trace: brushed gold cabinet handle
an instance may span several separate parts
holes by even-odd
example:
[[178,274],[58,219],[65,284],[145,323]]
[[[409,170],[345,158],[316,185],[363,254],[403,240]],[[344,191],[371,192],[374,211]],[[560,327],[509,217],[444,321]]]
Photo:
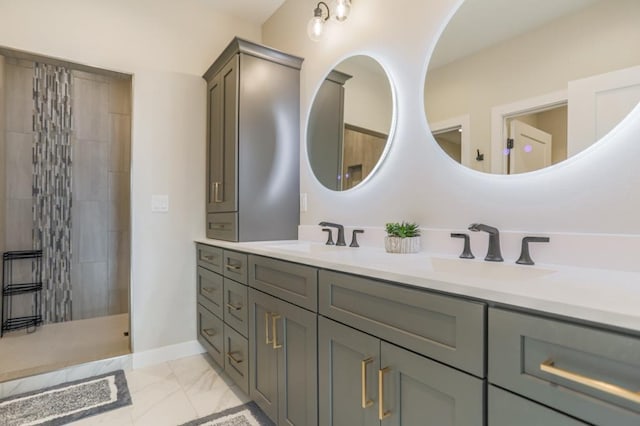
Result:
[[215,230],[225,230],[226,226],[225,224],[210,224],[209,228]]
[[215,255],[202,255],[201,258],[206,260],[210,262],[213,262],[215,257],[213,256]]
[[226,305],[229,310],[232,310],[237,311],[242,309],[244,307],[241,305],[234,305],[230,303],[227,303]]
[[384,411],[384,374],[391,370],[388,366],[378,371],[378,386],[379,406],[378,412],[379,420],[383,420],[391,415],[391,411]]
[[605,382],[594,379],[572,372],[556,367],[552,359],[549,359],[540,364],[540,370],[542,371],[594,389],[637,403],[640,403],[640,392],[636,392]]
[[273,345],[273,349],[277,349],[282,348],[282,345],[277,343],[277,320],[281,318],[281,315],[277,314],[273,315],[272,314],[271,320],[272,318],[272,331],[273,339],[272,343]]
[[234,353],[236,352],[229,352],[226,354],[227,358],[228,358],[235,363],[238,364],[242,363],[243,361],[242,359],[238,359],[234,357]]
[[240,265],[236,265],[226,264],[225,266],[227,270],[231,270],[236,271],[241,269],[241,267]]
[[201,287],[202,291],[207,292],[205,293],[210,293],[210,294],[214,292],[215,290],[214,288],[206,287]]
[[367,383],[367,365],[373,362],[373,358],[370,357],[361,361],[361,390],[362,404],[362,408],[367,408],[373,405],[373,400],[368,400],[366,395]]
[[266,312],[265,313],[265,337],[266,335],[265,341],[266,345],[272,345],[273,343],[274,342],[270,339],[269,338],[269,315],[271,315],[270,313]]
[[221,194],[220,188],[222,185],[222,183],[218,182],[213,182],[214,194],[214,203],[220,203],[224,201],[222,200],[224,199],[220,198],[220,192]]
[[214,337],[216,334],[214,329],[210,328],[208,329],[203,329],[203,332],[210,337]]

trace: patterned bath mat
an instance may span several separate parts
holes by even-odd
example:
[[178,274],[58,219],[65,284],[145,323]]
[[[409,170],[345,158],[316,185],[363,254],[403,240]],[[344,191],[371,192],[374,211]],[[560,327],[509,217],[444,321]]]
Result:
[[0,425],[7,426],[38,425],[55,426],[64,424],[131,404],[131,398],[129,393],[125,376],[122,370],[113,372],[85,379],[65,383],[45,389],[14,396],[0,400]]
[[276,426],[253,401],[249,403],[242,405],[189,422],[180,426]]

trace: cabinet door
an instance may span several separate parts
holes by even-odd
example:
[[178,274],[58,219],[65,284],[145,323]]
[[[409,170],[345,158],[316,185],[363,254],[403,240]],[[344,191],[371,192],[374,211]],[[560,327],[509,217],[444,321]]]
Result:
[[278,425],[317,426],[317,315],[313,313],[284,301],[278,300],[278,311],[272,316],[273,332],[272,338],[278,354],[278,396],[279,400],[278,419]]
[[209,84],[208,107],[208,141],[207,164],[207,212],[209,213],[237,211],[237,134],[238,112],[238,57],[236,54],[213,79]]
[[379,425],[378,410],[377,380],[380,363],[379,354],[380,341],[376,338],[323,317],[318,317],[319,395],[319,424],[323,426],[340,426],[344,425],[361,426],[370,426]]
[[483,382],[479,379],[385,342],[381,342],[381,366],[379,376],[381,395],[379,395],[379,412],[383,426],[417,425],[428,426],[479,426],[483,425]]
[[488,402],[488,426],[511,426],[515,425],[522,426],[586,426],[586,424],[573,419],[565,415],[495,387],[489,385]]
[[249,374],[250,380],[249,395],[273,421],[277,421],[278,416],[278,387],[277,352],[274,348],[272,336],[272,316],[277,310],[277,299],[250,288],[249,293],[249,333],[250,369]]

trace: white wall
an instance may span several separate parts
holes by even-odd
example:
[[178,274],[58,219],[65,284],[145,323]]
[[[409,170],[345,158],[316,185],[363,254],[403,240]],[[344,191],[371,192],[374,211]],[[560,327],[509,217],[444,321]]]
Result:
[[[201,0],[58,0],[49,2],[33,0],[0,0],[0,45],[89,65],[133,74],[132,183],[132,341],[136,352],[194,340],[196,336],[195,315],[195,252],[193,240],[204,235],[204,179],[206,87],[201,75],[235,35],[260,42],[260,26],[218,14]],[[166,214],[150,213],[151,194],[169,194],[171,211]]]
[[354,1],[350,18],[344,24],[332,23],[324,40],[315,44],[306,37],[306,25],[317,2],[310,0],[288,0],[263,27],[263,39],[265,43],[305,58],[301,78],[301,137],[304,142],[307,117],[313,97],[324,75],[347,55],[367,53],[378,59],[389,71],[397,89],[398,101],[398,122],[393,144],[383,165],[366,186],[342,193],[331,192],[320,185],[312,175],[306,156],[306,144],[301,144],[301,190],[308,194],[308,212],[300,214],[302,225],[315,225],[321,220],[337,221],[346,225],[381,226],[387,221],[414,220],[427,227],[461,229],[473,222],[484,222],[506,230],[534,232],[576,232],[638,234],[640,230],[637,211],[640,207],[640,169],[636,164],[640,149],[636,136],[640,130],[640,113],[638,109],[609,137],[569,161],[544,170],[525,175],[513,176],[488,175],[462,167],[449,158],[435,143],[427,127],[423,105],[423,86],[428,59],[440,33],[461,0],[406,0],[394,3],[382,0]]

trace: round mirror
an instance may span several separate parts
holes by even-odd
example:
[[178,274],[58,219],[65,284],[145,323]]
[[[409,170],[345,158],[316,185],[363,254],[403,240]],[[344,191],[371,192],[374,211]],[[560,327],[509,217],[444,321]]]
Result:
[[308,122],[307,135],[307,148],[310,165],[317,179],[327,188],[338,191],[347,190],[358,185],[371,176],[382,160],[387,150],[394,119],[394,105],[392,89],[386,72],[378,62],[370,57],[361,55],[345,59],[328,74],[322,82],[313,102]]
[[449,156],[461,164],[481,171],[503,174],[516,174],[540,169],[562,161],[592,145],[616,126],[640,102],[640,0],[465,0],[445,29],[434,50],[425,81],[425,110],[430,129],[436,141]]

